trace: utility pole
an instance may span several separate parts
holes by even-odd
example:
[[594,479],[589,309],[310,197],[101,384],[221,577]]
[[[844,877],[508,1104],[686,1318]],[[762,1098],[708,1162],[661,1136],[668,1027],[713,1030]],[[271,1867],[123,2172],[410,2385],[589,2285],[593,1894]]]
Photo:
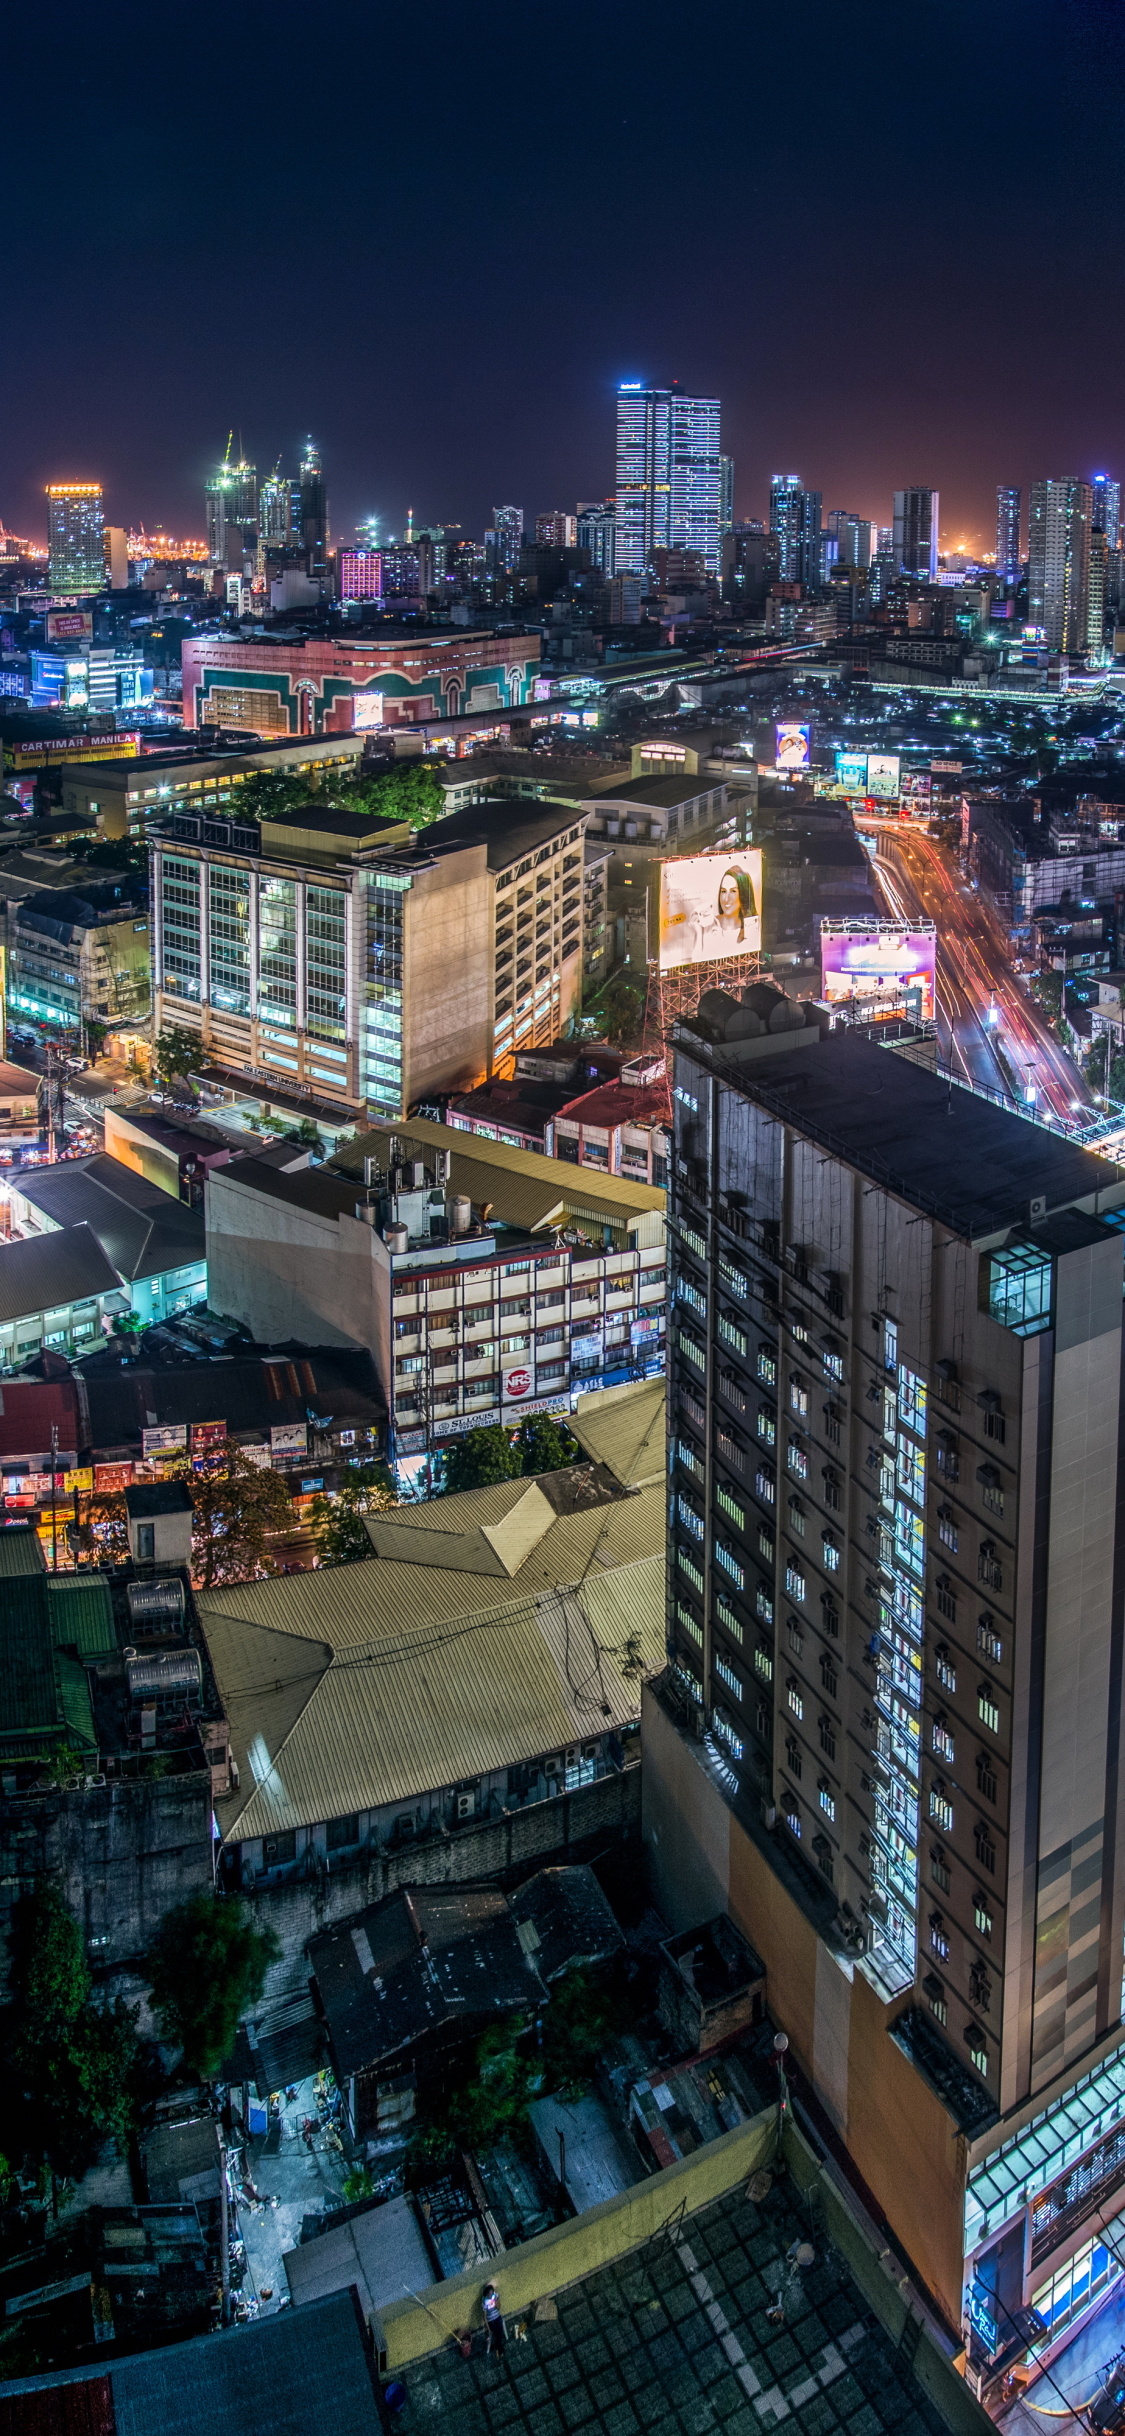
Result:
[[52,1571],[58,1573],[57,1514],[58,1428],[57,1422],[52,1422],[51,1429],[51,1517],[52,1539]]

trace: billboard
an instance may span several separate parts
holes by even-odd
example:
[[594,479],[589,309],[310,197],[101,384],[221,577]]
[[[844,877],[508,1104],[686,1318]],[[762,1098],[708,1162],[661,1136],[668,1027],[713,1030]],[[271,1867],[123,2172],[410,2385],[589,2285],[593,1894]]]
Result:
[[775,724],[775,765],[778,772],[790,775],[801,775],[809,769],[811,728],[807,723],[783,722]]
[[294,1454],[304,1456],[308,1450],[308,1431],[307,1424],[272,1425],[270,1432],[270,1449],[273,1454]]
[[829,1005],[846,999],[898,989],[922,988],[922,1019],[932,1021],[935,1011],[936,930],[933,925],[921,925],[910,931],[885,922],[868,925],[823,923],[821,927],[822,997]]
[[93,612],[49,610],[46,617],[46,638],[48,645],[65,643],[72,646],[76,644],[93,645]]
[[353,732],[366,732],[379,729],[384,725],[384,693],[380,691],[357,691],[353,697]]
[[762,856],[761,849],[737,849],[666,860],[660,867],[658,966],[662,972],[686,965],[705,963],[761,950]]
[[836,782],[851,793],[866,794],[868,758],[866,752],[837,749],[835,755],[835,768]]
[[535,1393],[535,1376],[533,1366],[529,1363],[519,1363],[503,1369],[501,1376],[501,1387],[502,1399],[505,1404],[526,1402]]
[[869,754],[867,758],[867,792],[870,797],[878,799],[890,799],[898,796],[900,777],[900,756],[890,754]]
[[158,1454],[164,1454],[186,1449],[188,1432],[186,1424],[146,1428],[142,1430],[142,1450],[145,1458]]

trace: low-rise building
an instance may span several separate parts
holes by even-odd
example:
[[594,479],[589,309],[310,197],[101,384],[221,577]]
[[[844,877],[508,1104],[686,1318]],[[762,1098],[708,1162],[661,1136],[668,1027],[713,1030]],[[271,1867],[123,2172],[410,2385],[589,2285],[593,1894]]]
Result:
[[391,1454],[413,1457],[470,1428],[544,1410],[567,1411],[589,1389],[662,1372],[664,1356],[664,1194],[658,1187],[588,1170],[417,1120],[401,1133],[377,1130],[345,1148],[327,1168],[312,1169],[294,1144],[291,1167],[253,1156],[212,1171],[205,1192],[211,1304],[269,1343],[292,1331],[318,1342],[367,1346],[389,1404]]
[[[633,1746],[642,1676],[661,1665],[664,1649],[664,1410],[660,1388],[596,1403],[583,1465],[388,1510],[367,1520],[373,1560],[199,1594],[200,1612],[237,1762],[237,1789],[217,1802],[224,1883],[246,1888],[326,1876],[361,1862],[381,1892],[383,1864],[407,1854],[418,1877],[465,1874],[448,1841],[619,1777]],[[539,1810],[538,1849],[553,1845],[549,1811]]]
[[18,1184],[13,1183],[10,1204],[13,1225],[28,1239],[87,1227],[114,1268],[127,1307],[146,1325],[207,1300],[204,1221],[201,1210],[188,1206],[104,1152],[89,1157],[39,1169],[20,1170]]
[[601,1084],[560,1110],[551,1123],[548,1146],[555,1156],[591,1169],[664,1188],[668,1182],[670,1146],[669,1091],[663,1076],[663,1061],[656,1061],[660,1078],[650,1081],[640,1079],[645,1067],[640,1060],[623,1068],[619,1081]]
[[345,778],[357,775],[366,739],[361,734],[318,738],[263,741],[246,750],[209,749],[204,741],[132,760],[87,762],[65,767],[60,778],[63,812],[77,819],[92,821],[106,839],[143,834],[149,822],[184,810],[224,818],[237,812],[240,791],[248,780],[262,773],[307,776],[312,792],[326,773]]
[[17,1369],[46,1350],[68,1355],[88,1349],[115,1317],[129,1309],[129,1299],[116,1270],[89,1224],[78,1224],[0,1245],[0,1373]]
[[87,1023],[109,1024],[142,1018],[148,1014],[151,992],[149,921],[143,902],[143,889],[131,875],[76,875],[67,885],[24,895],[8,911],[8,1009],[38,1025],[80,1032]]
[[498,711],[532,701],[542,642],[538,632],[495,633],[479,628],[409,628],[396,635],[390,628],[369,636],[235,636],[214,632],[188,636],[182,647],[184,725],[189,729],[208,723],[254,730],[263,736],[317,737],[416,724],[464,712]]

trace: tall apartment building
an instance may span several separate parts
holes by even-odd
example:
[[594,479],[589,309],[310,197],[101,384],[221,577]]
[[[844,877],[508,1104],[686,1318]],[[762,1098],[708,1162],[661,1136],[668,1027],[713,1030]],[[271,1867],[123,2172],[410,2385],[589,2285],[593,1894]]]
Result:
[[479,1082],[515,1048],[556,1038],[581,998],[584,816],[573,804],[476,803],[418,833],[401,823],[311,806],[291,818],[260,824],[183,809],[150,833],[155,1021],[199,1030],[201,1062],[224,1088],[283,1108],[304,1106],[328,1125],[354,1123],[366,1109],[396,1117],[421,1100]]
[[209,559],[213,568],[236,573],[253,573],[259,536],[259,493],[256,467],[244,460],[232,461],[230,440],[222,462],[205,484],[205,508]]
[[211,1171],[206,1187],[209,1290],[215,1305],[266,1337],[305,1335],[318,1344],[360,1344],[371,1350],[387,1400],[390,1450],[395,1457],[416,1455],[474,1426],[519,1420],[521,1412],[566,1411],[580,1393],[662,1373],[664,1361],[664,1192],[651,1187],[415,1119],[400,1132],[376,1131],[347,1146],[330,1166],[311,1171],[295,1150],[291,1166],[254,1155]]
[[829,513],[826,520],[827,533],[837,542],[837,564],[865,572],[870,566],[877,543],[877,528],[870,520],[850,511],[836,510]]
[[105,585],[105,565],[102,485],[95,483],[65,482],[48,485],[48,581],[52,594],[83,595],[102,591]]
[[1015,584],[1019,579],[1022,563],[1020,547],[1022,512],[1022,491],[1018,486],[1000,485],[997,490],[996,574],[999,580],[1006,584]]
[[515,573],[524,539],[524,509],[510,504],[494,508],[493,524],[495,564],[498,572],[510,574]]
[[801,2073],[950,2326],[965,2329],[978,2388],[1026,2348],[1030,2305],[1058,2337],[1090,2302],[1090,2260],[1125,2179],[1122,1939],[1125,1922],[1125,1698],[1122,1295],[1125,1171],[855,1035],[805,1033],[721,1042],[721,1006],[709,1043],[698,1024],[678,1027],[675,1052],[676,1145],[670,1210],[671,1668],[645,1716],[646,1831],[662,1909],[676,1926],[726,1907],[766,1960],[768,1997]]
[[898,569],[932,583],[936,580],[939,538],[939,492],[926,487],[915,486],[894,492],[893,549]]
[[1107,548],[1114,550],[1118,549],[1121,529],[1120,504],[1121,484],[1102,473],[1094,476],[1091,486],[1092,494],[1092,527],[1105,533]]
[[1075,655],[1086,650],[1088,633],[1090,540],[1093,520],[1093,491],[1090,482],[1053,478],[1036,481],[1031,488],[1029,547],[1029,620],[1042,628],[1050,651]]
[[615,506],[612,501],[603,503],[580,503],[577,511],[576,526],[577,546],[589,552],[591,566],[598,569],[608,578],[612,578],[616,569],[616,521]]
[[620,386],[617,404],[615,567],[618,574],[644,574],[656,546],[700,551],[708,573],[717,579],[721,565],[723,485],[719,399],[686,396],[676,386],[660,390],[631,382]]
[[770,489],[770,532],[777,540],[779,577],[782,581],[799,582],[809,588],[817,586],[823,578],[823,548],[821,538],[822,493],[804,489],[797,475],[774,475]]

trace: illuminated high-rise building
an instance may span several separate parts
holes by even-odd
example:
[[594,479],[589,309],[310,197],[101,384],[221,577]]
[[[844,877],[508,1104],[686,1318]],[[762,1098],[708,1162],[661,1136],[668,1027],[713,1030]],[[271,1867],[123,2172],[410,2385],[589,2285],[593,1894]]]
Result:
[[577,540],[579,548],[588,551],[592,566],[599,569],[610,580],[616,571],[616,523],[614,502],[600,503],[579,503],[577,515]]
[[684,395],[675,385],[667,389],[647,388],[640,382],[621,384],[617,404],[616,519],[616,566],[618,573],[645,573],[655,547],[698,550],[709,575],[718,578],[721,565],[721,509],[720,400]]
[[102,487],[99,483],[67,482],[48,485],[49,586],[54,594],[85,594],[103,590],[105,583],[105,564]]
[[827,531],[837,542],[837,564],[866,572],[877,549],[878,529],[870,520],[850,511],[836,510],[829,513],[826,520]]
[[251,572],[258,541],[259,494],[256,468],[243,459],[236,462],[232,459],[233,433],[228,440],[223,460],[205,486],[208,549],[211,566],[231,572]]
[[1093,498],[1092,527],[1105,532],[1108,548],[1116,549],[1119,543],[1120,529],[1120,484],[1102,473],[1093,477],[1092,488]]
[[259,500],[259,537],[263,545],[275,547],[288,547],[293,539],[292,506],[293,485],[289,477],[282,475],[279,461],[273,472],[261,485]]
[[1029,619],[1042,628],[1050,650],[1067,654],[1085,651],[1088,640],[1090,542],[1093,516],[1093,488],[1089,482],[1068,478],[1047,478],[1032,484],[1030,500],[1029,561]]
[[506,505],[494,508],[493,524],[495,565],[498,572],[508,574],[515,571],[523,544],[524,514],[522,507]]
[[939,527],[939,492],[921,485],[894,492],[893,549],[898,568],[905,573],[932,583],[937,575]]
[[1006,584],[1018,582],[1022,563],[1020,550],[1022,507],[1022,492],[1018,486],[1002,485],[997,487],[997,515],[996,570],[998,578]]
[[822,580],[823,558],[821,539],[822,493],[804,489],[797,475],[774,475],[770,490],[770,532],[777,537],[780,580],[799,583],[813,588]]
[[720,466],[719,530],[721,535],[730,532],[734,523],[734,459],[728,455],[720,455]]
[[304,552],[307,572],[311,577],[322,578],[327,572],[328,526],[328,504],[319,451],[308,438],[302,457],[300,468],[300,524],[299,545]]

